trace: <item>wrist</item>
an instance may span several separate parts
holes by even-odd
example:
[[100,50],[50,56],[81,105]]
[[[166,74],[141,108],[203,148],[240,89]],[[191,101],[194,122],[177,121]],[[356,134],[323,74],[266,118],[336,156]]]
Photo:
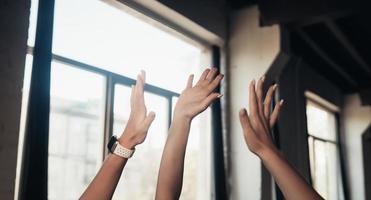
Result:
[[256,153],[259,158],[264,161],[264,160],[268,160],[273,156],[280,156],[280,153],[278,149],[274,146],[272,147],[267,147],[263,148],[259,151]]
[[118,140],[119,144],[124,147],[128,149],[135,149],[136,144],[137,145],[133,140],[128,137],[123,136],[126,134],[124,133]]
[[193,118],[193,117],[185,115],[186,114],[182,114],[175,111],[174,114],[173,118],[173,122],[182,122],[191,123],[191,122]]

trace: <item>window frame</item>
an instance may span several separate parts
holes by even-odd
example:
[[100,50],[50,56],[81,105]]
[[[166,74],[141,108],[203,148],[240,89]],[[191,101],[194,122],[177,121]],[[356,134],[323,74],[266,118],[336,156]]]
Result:
[[[341,147],[340,140],[340,122],[339,124],[341,110],[335,105],[334,105],[316,94],[309,91],[304,92],[306,99],[306,105],[310,102],[315,105],[328,112],[329,112],[334,115],[335,121],[335,141],[328,139],[326,139],[310,134],[307,126],[307,139],[312,138],[313,142],[317,140],[322,142],[329,143],[330,143],[336,146],[338,157],[339,155],[338,160],[336,164],[338,169],[340,169],[340,173],[341,177],[340,179],[341,183],[340,183],[342,188],[343,194],[338,194],[339,196],[343,196],[344,199],[346,199],[345,196],[343,177],[344,175],[342,171],[343,170],[342,161]],[[313,178],[311,172],[310,175],[310,184],[313,185]],[[309,160],[309,165],[310,171],[312,171],[311,167],[310,158]],[[310,155],[309,145],[308,143],[308,151]]]
[[[54,6],[55,0],[39,0],[38,3],[36,33],[36,39],[33,47],[27,45],[26,54],[33,56],[31,83],[29,99],[36,99],[29,102],[26,117],[27,119],[24,142],[29,150],[37,149],[36,152],[42,152],[43,156],[39,158],[42,162],[35,164],[29,164],[30,160],[35,156],[31,153],[22,154],[21,162],[17,165],[21,165],[19,187],[19,191],[16,192],[20,198],[27,197],[38,199],[43,199],[47,198],[48,188],[48,145],[49,135],[48,131],[49,125],[49,120],[32,122],[38,126],[29,126],[31,118],[37,119],[40,114],[37,110],[28,108],[33,107],[37,107],[43,111],[43,117],[49,118],[50,114],[50,74],[52,61],[58,62],[95,73],[102,75],[106,78],[104,130],[104,145],[112,134],[114,120],[113,119],[114,94],[115,84],[130,86],[135,83],[134,79],[124,76],[90,65],[52,53],[52,45],[54,13]],[[137,12],[147,17],[160,23],[166,30],[176,34],[179,38],[199,45],[209,49],[210,63],[222,71],[222,51],[220,47],[223,43],[219,41],[210,41],[204,38],[204,35],[198,35],[175,23],[148,9],[138,4],[129,3],[123,0],[119,0],[117,3],[125,5]],[[219,123],[218,127],[211,130],[213,135],[211,147],[212,156],[211,169],[214,172],[211,178],[211,189],[210,198],[226,195],[226,187],[223,150],[223,145],[222,124]],[[151,93],[167,98],[169,107],[168,124],[170,126],[172,115],[172,101],[173,97],[179,97],[179,94],[153,85],[147,84],[144,91]],[[212,122],[221,122],[222,118],[220,99],[216,104],[212,106]],[[41,72],[35,60],[42,61],[47,72],[46,74]],[[32,184],[29,174],[34,174],[33,177],[38,177],[40,184]],[[35,139],[40,138],[39,129],[42,128],[42,139],[41,146]],[[41,91],[44,99],[36,98],[36,93]],[[41,88],[31,86],[36,82],[42,83]],[[108,152],[103,144],[103,158]],[[41,104],[39,103],[47,101],[47,103]],[[46,77],[46,81],[42,79]],[[25,151],[23,147],[21,151]],[[35,80],[35,75],[38,76]]]

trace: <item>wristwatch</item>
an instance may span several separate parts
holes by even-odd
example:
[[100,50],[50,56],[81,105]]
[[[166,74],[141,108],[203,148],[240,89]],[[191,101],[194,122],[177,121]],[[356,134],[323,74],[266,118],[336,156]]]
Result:
[[110,153],[117,155],[124,158],[131,158],[135,151],[135,149],[131,150],[124,147],[119,143],[116,136],[114,134],[110,139],[110,140],[107,145],[107,147]]

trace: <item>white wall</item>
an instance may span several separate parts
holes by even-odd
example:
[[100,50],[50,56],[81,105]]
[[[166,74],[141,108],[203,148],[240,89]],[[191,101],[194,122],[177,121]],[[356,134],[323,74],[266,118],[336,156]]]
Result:
[[363,165],[362,138],[362,134],[366,129],[371,122],[371,106],[362,106],[360,99],[358,95],[350,95],[345,98],[345,102],[342,116],[344,128],[343,132],[344,134],[344,142],[346,151],[345,155],[346,159],[346,164],[348,171],[348,179],[349,183],[350,195],[351,199],[357,200],[361,200],[365,199],[364,176]]
[[280,45],[280,35],[278,26],[259,28],[259,12],[256,6],[241,10],[233,14],[231,21],[230,39],[230,43],[229,47],[230,51],[230,111],[231,115],[230,120],[230,129],[229,134],[231,147],[230,151],[231,161],[230,165],[231,177],[230,183],[231,185],[231,199],[260,199],[261,189],[261,173],[259,160],[256,156],[249,152],[243,138],[238,116],[239,109],[248,105],[248,86],[250,81],[263,75],[267,70],[279,51]]

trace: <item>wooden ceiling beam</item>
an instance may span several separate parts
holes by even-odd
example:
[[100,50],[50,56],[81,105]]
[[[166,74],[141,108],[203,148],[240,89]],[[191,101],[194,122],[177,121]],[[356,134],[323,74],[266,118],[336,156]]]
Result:
[[356,62],[363,71],[367,73],[370,78],[371,78],[371,68],[369,64],[364,60],[357,50],[353,45],[348,39],[341,29],[338,27],[339,26],[332,21],[334,20],[327,20],[326,19],[325,24],[335,37],[345,48],[351,56]]
[[323,50],[321,48],[314,40],[310,38],[310,36],[302,30],[301,29],[297,29],[297,32],[299,35],[311,48],[313,50],[326,62],[328,63],[329,67],[330,67],[341,75],[344,79],[348,81],[349,84],[353,87],[357,87],[358,85],[356,81],[347,73],[345,72],[343,67],[339,66],[336,62],[331,59],[327,53]]

